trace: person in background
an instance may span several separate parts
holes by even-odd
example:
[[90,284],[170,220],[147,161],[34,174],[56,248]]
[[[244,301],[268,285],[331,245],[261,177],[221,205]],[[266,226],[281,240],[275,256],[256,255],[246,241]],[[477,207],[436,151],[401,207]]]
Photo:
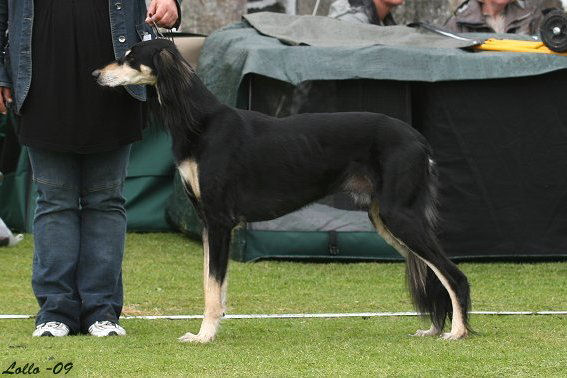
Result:
[[152,25],[170,27],[179,25],[179,0],[152,0],[147,10],[145,0],[120,1],[66,0],[0,0],[0,48],[4,55],[0,62],[0,112],[6,114],[8,104],[20,115],[19,142],[27,147],[38,197],[33,226],[34,248],[32,286],[40,308],[32,336],[65,336],[71,333],[88,333],[94,336],[125,335],[125,331],[118,323],[123,303],[122,270],[126,225],[123,191],[131,143],[141,139],[144,116],[142,102],[145,98],[145,87],[137,86],[111,91],[98,86],[91,75],[92,71],[124,55],[131,46],[150,35]]
[[543,19],[543,10],[549,8],[563,8],[560,0],[527,1],[523,0],[464,0],[458,6],[453,15],[447,22],[445,26],[448,30],[459,33],[464,32],[497,33],[511,33],[527,35],[534,35],[538,34],[540,24]]
[[372,24],[382,26],[397,25],[391,13],[394,8],[404,3],[404,0],[337,0],[331,4],[328,16],[337,19],[350,22],[355,22]]

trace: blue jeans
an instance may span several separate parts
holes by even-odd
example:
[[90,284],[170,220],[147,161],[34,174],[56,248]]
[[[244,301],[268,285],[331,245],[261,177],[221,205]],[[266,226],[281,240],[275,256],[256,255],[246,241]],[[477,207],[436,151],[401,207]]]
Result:
[[32,286],[40,308],[35,324],[53,321],[64,322],[73,333],[84,332],[96,321],[108,320],[117,323],[122,309],[123,301],[122,275],[121,268],[124,250],[126,227],[125,199],[122,194],[129,158],[130,144],[110,152],[87,154],[64,153],[28,148],[33,174],[33,179],[38,189],[37,206],[34,219],[34,239],[35,249],[33,263]]

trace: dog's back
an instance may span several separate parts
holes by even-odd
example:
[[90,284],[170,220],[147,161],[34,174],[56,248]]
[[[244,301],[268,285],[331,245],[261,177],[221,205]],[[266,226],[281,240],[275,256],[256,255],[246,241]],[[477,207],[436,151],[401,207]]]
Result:
[[[342,190],[355,191],[354,195],[362,205],[369,206],[373,188],[379,184],[381,173],[380,161],[392,153],[402,154],[400,149],[421,149],[426,163],[429,150],[423,137],[407,124],[381,114],[365,113],[301,114],[283,118],[274,118],[255,112],[235,110],[231,109],[232,115],[219,114],[211,119],[201,138],[206,145],[198,157],[200,170],[224,175],[227,186],[221,189],[215,181],[208,188],[205,177],[201,183],[201,190],[220,192],[228,191],[234,199],[233,204],[227,204],[242,220],[253,221],[272,219],[302,207],[331,193]],[[222,157],[217,154],[223,149]]]

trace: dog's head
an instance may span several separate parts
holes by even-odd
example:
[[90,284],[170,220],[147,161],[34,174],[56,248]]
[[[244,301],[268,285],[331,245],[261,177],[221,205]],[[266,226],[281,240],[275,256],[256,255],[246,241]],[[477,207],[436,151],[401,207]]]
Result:
[[[113,87],[137,84],[142,85],[150,85],[148,92],[148,104],[151,113],[157,114],[161,119],[164,126],[172,132],[180,125],[184,125],[195,132],[199,132],[198,120],[203,112],[202,97],[207,94],[206,87],[201,83],[190,65],[179,52],[173,42],[165,39],[155,39],[136,44],[126,53],[124,57],[92,73],[97,79],[99,85]],[[214,103],[210,99],[208,103]]]
[[127,51],[124,57],[99,69],[92,72],[93,76],[97,78],[98,85],[112,87],[136,84],[156,85],[160,69],[164,64],[171,63],[177,59],[182,59],[173,42],[166,39],[155,39],[134,44],[131,49]]

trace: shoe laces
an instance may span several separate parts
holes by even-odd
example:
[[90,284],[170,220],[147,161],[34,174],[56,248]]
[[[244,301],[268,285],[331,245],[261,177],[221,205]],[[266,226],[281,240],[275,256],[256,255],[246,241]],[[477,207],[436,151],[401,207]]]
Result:
[[47,326],[51,326],[58,327],[63,323],[56,321],[52,321],[42,324],[38,325],[36,328]]
[[116,325],[116,324],[110,321],[98,321],[94,323],[96,324],[94,325],[103,326],[110,326],[115,327]]

